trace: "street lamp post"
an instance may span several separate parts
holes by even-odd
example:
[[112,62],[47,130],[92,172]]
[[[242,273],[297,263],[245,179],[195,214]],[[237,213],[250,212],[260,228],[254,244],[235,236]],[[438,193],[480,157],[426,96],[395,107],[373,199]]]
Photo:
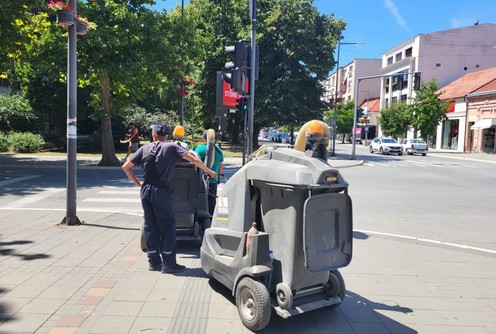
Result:
[[[180,125],[182,126],[184,122],[184,104],[185,84],[181,78],[180,88],[181,92],[180,109]],[[184,16],[184,0],[182,0],[181,7],[181,11],[182,19]],[[182,45],[182,40],[181,43]]]
[[[77,148],[77,24],[75,21],[74,24],[68,27],[68,42],[67,65],[67,131],[66,135],[67,141],[66,183],[66,214],[61,224],[72,225],[80,225],[81,223],[76,214],[76,194],[77,172],[77,158],[76,154]],[[73,8],[75,16],[77,13],[76,0],[70,0],[70,6]]]
[[340,55],[340,46],[343,45],[351,45],[364,44],[361,42],[341,42],[341,35],[338,40],[337,59],[336,71],[335,88],[334,110],[333,125],[332,151],[331,155],[335,157],[335,146],[336,134],[337,126],[336,128],[337,114],[337,110],[338,88],[339,69]]

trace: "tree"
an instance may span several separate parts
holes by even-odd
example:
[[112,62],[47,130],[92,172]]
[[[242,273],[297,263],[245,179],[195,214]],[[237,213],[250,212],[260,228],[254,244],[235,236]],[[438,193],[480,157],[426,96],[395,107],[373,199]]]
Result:
[[102,140],[102,158],[99,165],[119,165],[120,163],[115,154],[114,140],[112,132],[112,117],[124,113],[125,108],[145,99],[162,87],[174,87],[176,82],[181,76],[184,61],[176,55],[180,54],[181,45],[177,41],[187,41],[189,35],[193,35],[186,24],[179,28],[165,12],[157,12],[145,6],[154,4],[153,0],[97,0],[86,3],[82,3],[78,11],[97,24],[97,29],[89,33],[78,42],[81,85],[91,88],[91,99],[89,103],[94,112],[93,117],[100,119]]
[[[354,100],[350,100],[343,103],[338,104],[337,108],[336,125],[336,134],[342,134],[342,144],[345,140],[345,135],[352,133],[353,128],[354,106]],[[334,118],[334,109],[328,111],[324,120],[327,121]]]
[[297,126],[303,124],[312,119],[322,119],[324,110],[329,107],[321,99],[323,88],[320,83],[325,79],[334,65],[333,51],[337,43],[337,38],[345,27],[345,23],[341,19],[335,20],[332,14],[326,15],[320,15],[313,1],[287,0],[275,1],[271,0],[259,1],[259,14],[260,78],[257,83],[255,122],[259,124],[293,124]]
[[[275,124],[299,126],[314,118],[322,119],[323,111],[329,107],[321,100],[323,89],[320,83],[334,66],[333,50],[337,44],[337,39],[346,24],[340,19],[335,21],[332,15],[319,15],[313,0],[306,1],[294,0],[258,0],[257,5],[257,41],[260,57],[260,78],[256,82],[254,126],[253,138],[257,138],[257,134],[261,125]],[[198,35],[197,42],[199,59],[198,64],[203,64],[197,84],[198,94],[202,99],[201,110],[208,120],[214,115],[215,105],[215,73],[224,69],[224,63],[231,60],[224,50],[225,45],[232,45],[237,39],[249,39],[251,28],[249,14],[248,1],[226,0],[217,1],[209,0],[191,1],[187,13],[195,18],[196,31]],[[238,112],[234,117],[233,138],[237,136],[237,126],[242,120]]]
[[25,27],[28,22],[33,20],[33,14],[36,14],[43,3],[43,0],[18,0],[14,1],[0,1],[0,78],[8,78],[13,91],[18,90],[15,86],[14,66],[15,60],[25,49],[26,45],[30,44],[31,40],[37,36],[37,29],[32,27],[31,33],[26,33]]
[[7,132],[14,129],[19,130],[23,125],[25,126],[27,121],[32,121],[35,117],[32,112],[32,109],[27,100],[21,96],[17,94],[7,96],[0,94],[0,131]]
[[440,101],[439,96],[443,93],[438,91],[438,85],[434,76],[428,83],[422,82],[420,90],[417,93],[414,99],[411,110],[412,117],[413,119],[412,124],[420,133],[422,137],[426,140],[431,136],[436,136],[437,128],[441,121],[447,119],[446,114],[446,110],[450,107],[447,103]]
[[386,109],[382,110],[378,118],[378,122],[381,127],[382,132],[387,136],[391,136],[397,138],[401,137],[405,137],[408,130],[408,126],[412,123],[411,106],[403,102],[393,104],[389,105]]

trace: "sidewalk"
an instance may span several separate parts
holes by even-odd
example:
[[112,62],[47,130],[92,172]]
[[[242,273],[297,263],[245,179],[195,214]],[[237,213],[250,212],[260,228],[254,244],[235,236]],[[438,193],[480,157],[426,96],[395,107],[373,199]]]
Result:
[[[65,212],[44,210],[25,211],[0,209],[0,333],[48,333],[52,334],[81,333],[248,333],[240,321],[234,300],[229,291],[214,281],[207,278],[200,266],[198,243],[178,243],[178,261],[187,266],[188,270],[176,276],[147,271],[146,255],[139,249],[139,231],[141,217],[123,214],[79,212],[78,216],[85,223],[79,226],[58,226]],[[496,333],[496,289],[496,259],[494,255],[445,247],[416,240],[402,240],[355,231],[353,262],[341,271],[348,287],[344,303],[336,309],[321,309],[284,320],[273,312],[270,323],[264,333],[478,333]]]

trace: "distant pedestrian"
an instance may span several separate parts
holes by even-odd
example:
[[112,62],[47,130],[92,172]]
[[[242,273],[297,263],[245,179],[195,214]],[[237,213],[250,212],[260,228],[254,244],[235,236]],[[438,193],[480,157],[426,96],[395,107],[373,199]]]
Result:
[[208,188],[209,186],[208,199],[209,211],[210,215],[213,215],[216,203],[217,191],[218,183],[220,183],[219,175],[223,174],[223,165],[224,157],[221,148],[215,145],[215,135],[213,143],[207,143],[207,137],[208,129],[203,132],[202,138],[204,143],[198,146],[195,151],[199,154],[200,158],[206,163],[207,149],[208,144],[213,145],[214,152],[214,158],[212,161],[211,166],[207,166],[217,173],[217,176],[209,179]]
[[127,135],[128,148],[127,153],[125,159],[126,161],[130,154],[135,152],[138,150],[140,141],[139,132],[138,128],[132,123],[129,123],[128,126],[129,129]]
[[[149,265],[149,270],[172,274],[183,271],[186,267],[176,262],[176,228],[175,213],[173,203],[173,189],[171,183],[173,177],[175,162],[182,159],[192,162],[196,166],[201,169],[211,177],[217,177],[216,173],[204,165],[200,159],[177,144],[170,142],[166,142],[168,127],[164,124],[155,124],[152,133],[153,142],[145,145],[138,149],[131,159],[127,160],[122,167],[124,172],[132,182],[141,187],[140,195],[145,219],[144,233]],[[143,169],[143,175],[144,181],[140,181],[136,176],[132,168],[137,165],[141,165]]]

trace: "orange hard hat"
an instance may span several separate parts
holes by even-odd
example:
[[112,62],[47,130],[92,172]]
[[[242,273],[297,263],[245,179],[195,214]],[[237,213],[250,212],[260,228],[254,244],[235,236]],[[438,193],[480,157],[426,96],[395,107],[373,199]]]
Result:
[[173,137],[184,137],[185,135],[185,131],[183,126],[179,125],[175,127],[173,131]]
[[306,130],[305,128],[305,135],[308,139],[313,140],[320,140],[324,134],[324,126],[323,122],[317,120],[313,120],[308,123]]

